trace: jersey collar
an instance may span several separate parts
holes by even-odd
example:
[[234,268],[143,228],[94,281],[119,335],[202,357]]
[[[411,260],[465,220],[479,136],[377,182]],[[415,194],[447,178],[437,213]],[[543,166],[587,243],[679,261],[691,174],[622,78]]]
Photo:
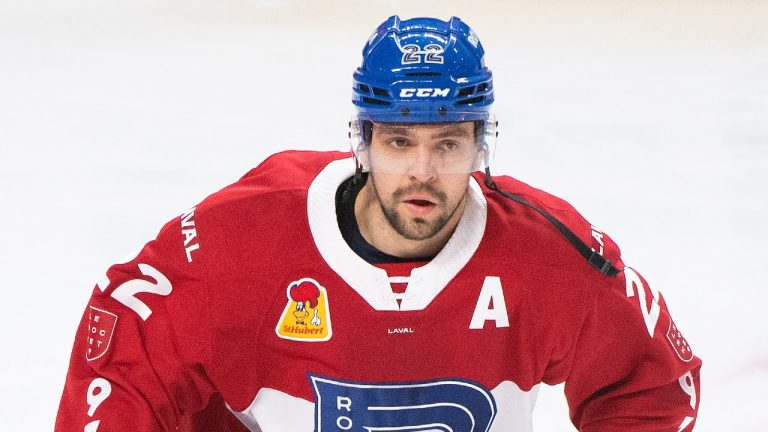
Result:
[[[474,177],[470,177],[469,192],[463,214],[452,237],[438,255],[428,263],[411,271],[405,294],[396,296],[392,291],[387,272],[368,263],[352,251],[343,238],[337,224],[335,201],[335,194],[342,182],[354,175],[354,161],[350,158],[331,162],[314,179],[308,190],[307,210],[310,229],[318,251],[330,267],[351,287],[376,310],[423,310],[445,287],[468,262],[477,249],[484,234],[487,215],[487,205],[481,189]],[[398,297],[401,301],[398,308]]]

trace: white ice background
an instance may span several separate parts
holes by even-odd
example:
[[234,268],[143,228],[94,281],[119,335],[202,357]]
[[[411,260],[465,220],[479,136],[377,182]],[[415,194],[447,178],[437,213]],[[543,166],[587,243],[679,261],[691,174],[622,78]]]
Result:
[[[109,265],[154,236],[162,224],[210,193],[230,183],[269,154],[284,149],[346,149],[346,123],[350,113],[351,71],[359,64],[362,45],[375,26],[389,15],[462,17],[474,27],[487,50],[487,64],[494,70],[501,135],[493,168],[565,198],[621,245],[625,261],[642,272],[663,294],[680,328],[703,363],[699,431],[764,431],[768,426],[768,326],[767,320],[768,162],[768,2],[741,0],[660,1],[399,1],[137,0],[124,2],[87,0],[0,0],[0,383],[0,429],[7,431],[52,431],[76,327],[91,291]],[[542,389],[534,420],[535,431],[572,431],[561,387]]]

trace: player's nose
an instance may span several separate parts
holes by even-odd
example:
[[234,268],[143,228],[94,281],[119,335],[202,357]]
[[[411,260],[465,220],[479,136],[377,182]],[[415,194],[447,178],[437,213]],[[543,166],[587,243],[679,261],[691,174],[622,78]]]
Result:
[[408,168],[407,173],[412,180],[423,182],[428,182],[436,178],[438,172],[437,159],[427,146],[418,146],[417,151],[413,154],[413,158],[408,161]]

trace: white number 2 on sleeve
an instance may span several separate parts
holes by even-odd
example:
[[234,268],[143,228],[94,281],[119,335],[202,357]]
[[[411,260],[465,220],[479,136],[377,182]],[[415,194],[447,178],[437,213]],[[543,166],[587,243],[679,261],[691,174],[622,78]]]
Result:
[[652,295],[650,307],[647,306],[646,295],[646,288],[638,274],[632,269],[626,266],[624,273],[626,280],[626,295],[631,298],[637,293],[640,308],[646,327],[651,337],[653,337],[655,328],[659,318],[660,311],[660,307],[658,302],[660,295],[658,291],[650,288],[651,295]]
[[172,286],[169,280],[159,271],[147,264],[137,264],[143,276],[148,276],[154,279],[155,283],[140,279],[135,279],[127,281],[117,287],[111,294],[112,297],[138,314],[142,319],[146,321],[153,311],[143,302],[134,296],[137,294],[145,292],[165,296],[169,295],[172,291]]

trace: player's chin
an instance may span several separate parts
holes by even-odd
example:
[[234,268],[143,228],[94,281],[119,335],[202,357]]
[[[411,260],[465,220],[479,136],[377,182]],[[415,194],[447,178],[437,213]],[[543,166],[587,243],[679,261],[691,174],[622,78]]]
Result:
[[434,214],[427,217],[411,217],[407,219],[408,223],[408,229],[414,238],[423,239],[427,239],[437,234],[444,225],[443,220],[440,216],[439,212],[435,212]]
[[400,235],[409,240],[416,241],[420,241],[427,240],[431,238],[436,234],[434,228],[431,226],[416,226],[412,225],[405,230],[404,231],[400,231]]

